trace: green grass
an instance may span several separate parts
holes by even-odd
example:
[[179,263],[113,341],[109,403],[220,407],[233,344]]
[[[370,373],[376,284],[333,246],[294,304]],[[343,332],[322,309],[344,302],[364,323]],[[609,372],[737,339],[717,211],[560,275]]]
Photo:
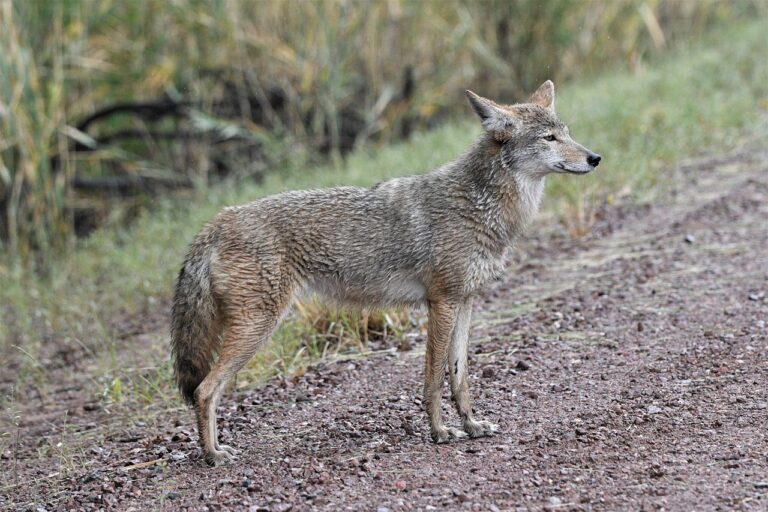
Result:
[[[57,342],[94,351],[102,362],[95,378],[103,384],[105,396],[122,399],[132,394],[166,394],[168,378],[165,332],[156,334],[143,357],[161,368],[148,375],[122,372],[120,354],[126,351],[118,334],[126,322],[141,323],[143,318],[157,318],[157,307],[167,307],[174,280],[186,248],[195,234],[223,205],[239,203],[284,190],[345,184],[369,186],[382,179],[426,171],[457,156],[481,132],[468,107],[463,119],[414,136],[406,142],[373,151],[359,151],[351,154],[343,165],[308,168],[296,167],[269,176],[263,184],[242,183],[165,201],[139,219],[129,230],[113,227],[101,230],[59,261],[46,279],[0,267],[0,316],[0,346],[4,368],[13,361],[21,361],[19,382],[43,384],[45,377],[39,360],[45,340],[55,338]],[[574,138],[605,156],[598,172],[584,178],[553,176],[549,181],[544,207],[560,214],[562,219],[578,232],[598,202],[623,193],[647,201],[664,181],[673,161],[695,153],[716,151],[735,145],[742,130],[749,128],[768,105],[768,48],[764,20],[719,29],[697,44],[676,50],[638,73],[615,72],[580,80],[557,89],[558,114],[569,124]],[[292,370],[324,351],[305,341],[313,334],[300,322],[288,321],[275,336],[275,342],[259,356],[252,374],[254,380],[278,371]],[[465,101],[458,92],[454,101]]]

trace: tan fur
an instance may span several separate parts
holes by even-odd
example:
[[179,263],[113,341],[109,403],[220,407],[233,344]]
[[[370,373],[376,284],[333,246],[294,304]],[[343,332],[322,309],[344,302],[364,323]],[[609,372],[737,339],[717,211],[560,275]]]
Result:
[[[180,273],[174,301],[171,337],[175,376],[185,399],[195,406],[201,445],[207,462],[214,465],[230,460],[236,451],[218,443],[215,408],[228,381],[242,368],[274,331],[297,294],[312,290],[339,302],[370,307],[427,304],[429,314],[424,396],[434,442],[465,436],[476,437],[493,434],[498,426],[473,419],[469,397],[467,354],[472,298],[489,280],[501,277],[508,248],[536,214],[544,187],[544,177],[551,172],[589,173],[601,158],[573,141],[554,113],[554,87],[547,80],[527,103],[503,106],[467,91],[470,102],[487,132],[458,159],[427,174],[385,181],[369,189],[350,187],[288,192],[224,210],[195,238]],[[447,366],[450,374],[452,395],[462,422],[461,429],[444,426],[440,411],[440,396]]]

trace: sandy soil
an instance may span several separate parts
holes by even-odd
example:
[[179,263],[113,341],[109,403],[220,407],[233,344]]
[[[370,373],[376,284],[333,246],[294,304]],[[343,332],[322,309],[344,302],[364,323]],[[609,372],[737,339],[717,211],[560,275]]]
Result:
[[[32,396],[18,407],[20,428],[3,427],[15,441],[2,454],[3,487],[0,491],[0,508],[27,510],[86,509],[299,510],[768,510],[768,151],[748,150],[687,162],[670,171],[669,181],[678,184],[652,206],[621,204],[603,207],[589,236],[576,242],[543,220],[521,246],[506,280],[497,284],[475,303],[470,368],[475,415],[502,425],[495,437],[437,445],[431,444],[420,398],[424,336],[415,332],[411,350],[388,350],[318,365],[300,377],[275,379],[258,388],[227,393],[219,412],[222,441],[239,449],[242,455],[234,465],[211,469],[201,462],[189,409],[148,404],[140,410],[109,409],[96,397],[86,396],[87,354],[59,365],[62,382],[56,399]],[[128,339],[139,348],[150,338],[140,330]],[[446,390],[444,408],[449,422],[457,423]],[[152,332],[165,330],[162,320]]]

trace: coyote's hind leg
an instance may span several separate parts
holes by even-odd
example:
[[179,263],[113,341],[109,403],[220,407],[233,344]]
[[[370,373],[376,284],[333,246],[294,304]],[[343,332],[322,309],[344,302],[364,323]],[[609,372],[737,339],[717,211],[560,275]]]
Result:
[[266,318],[261,321],[244,324],[240,323],[232,323],[226,329],[219,359],[195,392],[198,429],[205,460],[210,465],[219,465],[235,457],[236,451],[231,447],[219,444],[216,415],[216,409],[220,398],[228,382],[255,354],[271,333],[276,323],[276,318]]
[[[227,384],[236,373],[245,366],[272,333],[290,305],[292,291],[288,285],[279,278],[271,282],[264,280],[260,283],[249,282],[247,287],[226,286],[227,293],[221,297],[222,309],[225,318],[224,337],[222,342],[218,360],[195,392],[195,401],[200,442],[206,462],[211,465],[219,465],[235,457],[236,451],[231,447],[219,444],[217,431],[216,410],[220,398]],[[260,269],[249,269],[248,273],[240,272],[239,275],[260,275]]]

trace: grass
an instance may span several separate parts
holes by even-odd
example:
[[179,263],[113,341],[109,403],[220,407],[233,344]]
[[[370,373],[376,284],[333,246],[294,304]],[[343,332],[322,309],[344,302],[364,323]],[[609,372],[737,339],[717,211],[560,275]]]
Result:
[[[716,24],[768,13],[764,0],[717,1],[711,0],[529,0],[351,1],[147,0],[128,2],[116,0],[0,0],[0,250],[5,264],[43,270],[72,242],[74,233],[114,213],[112,195],[77,184],[78,179],[143,177],[199,183],[217,179],[218,175],[256,176],[301,146],[311,158],[321,146],[338,159],[340,152],[370,141],[390,142],[457,111],[454,93],[464,87],[481,83],[487,96],[520,94],[547,78],[559,81],[603,70],[609,63],[624,62],[630,70],[639,69],[647,56],[663,53],[671,43],[701,34]],[[189,115],[155,118],[124,114],[106,117],[86,127],[81,121],[103,107],[118,103],[154,101],[168,96],[194,104]],[[227,132],[240,138],[233,144],[213,143]],[[78,150],[73,141],[89,146],[91,151]],[[192,138],[176,138],[182,131]]]
[[[63,346],[95,353],[102,364],[94,373],[107,401],[150,400],[159,396],[171,399],[165,331],[134,324],[158,320],[158,308],[166,308],[186,246],[201,226],[224,205],[243,202],[284,190],[345,184],[366,186],[387,178],[426,171],[457,156],[479,133],[479,126],[467,107],[464,117],[429,132],[415,133],[408,141],[379,149],[355,151],[340,165],[290,169],[268,176],[262,184],[238,183],[163,202],[128,229],[110,227],[97,232],[59,262],[45,278],[2,268],[0,343],[3,367],[17,368],[19,385],[45,386],[48,345]],[[598,172],[586,178],[551,177],[543,207],[557,213],[574,234],[588,230],[590,213],[600,202],[623,194],[647,201],[663,183],[673,161],[694,153],[715,151],[734,146],[742,130],[749,128],[768,105],[768,41],[764,34],[764,19],[725,27],[709,34],[703,41],[676,50],[634,74],[618,71],[570,83],[557,90],[558,113],[569,124],[574,138],[605,156]],[[303,306],[283,325],[267,348],[255,360],[245,378],[246,383],[280,372],[299,371],[307,362],[335,350],[326,333],[348,340],[360,335],[359,315],[337,312],[330,315],[311,303]],[[123,346],[126,331],[148,332],[145,351]],[[138,361],[154,365],[150,370],[125,370],[124,353],[133,352]],[[388,320],[390,328],[399,330],[413,320],[402,313]]]

